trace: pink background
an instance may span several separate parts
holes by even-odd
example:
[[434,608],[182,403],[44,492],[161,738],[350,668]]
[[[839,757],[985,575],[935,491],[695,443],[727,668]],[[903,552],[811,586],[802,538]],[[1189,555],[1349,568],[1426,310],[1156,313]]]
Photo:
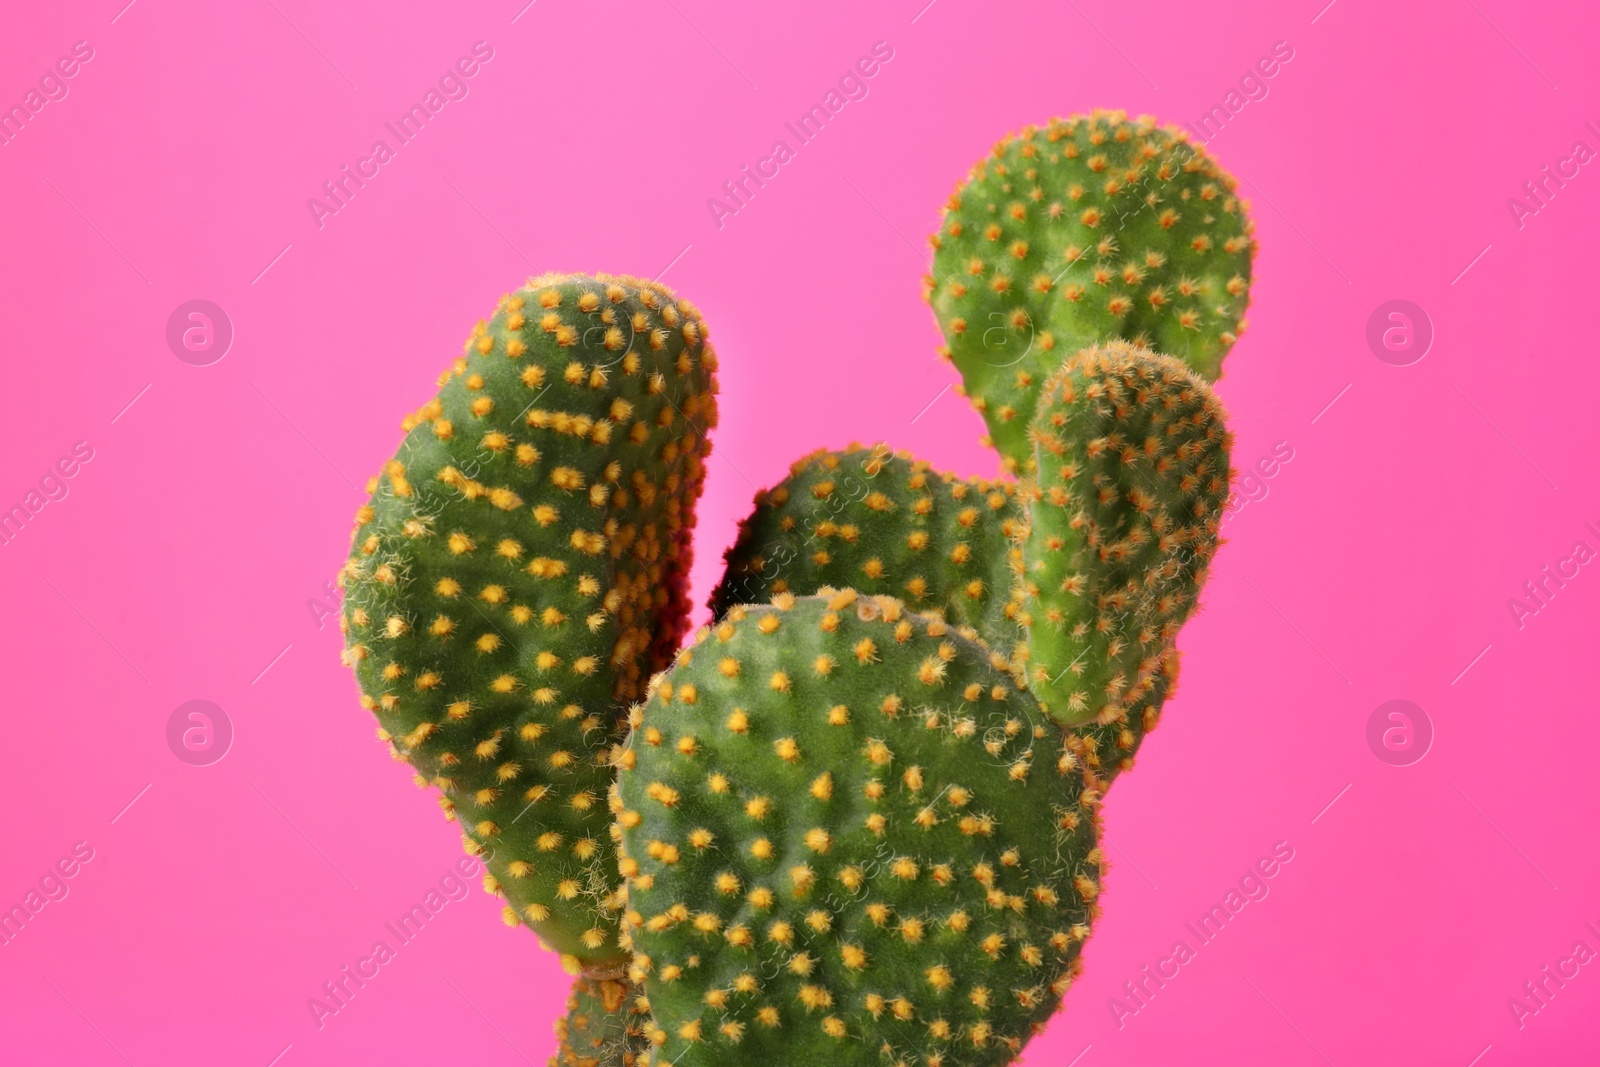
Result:
[[[701,520],[696,584],[702,601],[750,494],[811,448],[882,439],[968,475],[994,472],[976,417],[955,395],[919,285],[927,236],[954,181],[1008,128],[1102,105],[1193,121],[1280,39],[1295,55],[1212,143],[1252,203],[1261,243],[1250,323],[1221,384],[1244,465],[1287,441],[1295,455],[1234,518],[1202,612],[1184,633],[1185,683],[1135,771],[1110,794],[1105,831],[1114,867],[1085,973],[1027,1064],[1553,1064],[1600,1058],[1600,965],[1590,964],[1520,1029],[1506,1002],[1600,923],[1594,662],[1600,569],[1589,565],[1519,630],[1506,601],[1600,523],[1593,331],[1600,179],[1588,166],[1519,230],[1505,202],[1600,121],[1600,22],[1589,5],[1498,0],[1307,0],[1148,5],[903,0],[766,6],[711,0],[421,3],[97,1],[17,6],[0,38],[0,104],[15,102],[78,39],[96,55],[0,154],[0,340],[7,397],[0,507],[10,507],[80,439],[95,456],[0,554],[6,770],[0,792],[0,903],[9,908],[78,840],[96,856],[0,955],[0,1060],[8,1064],[542,1064],[566,978],[475,886],[319,1031],[305,1003],[458,860],[456,833],[383,751],[313,607],[343,557],[359,493],[478,316],[530,272],[552,269],[657,273],[705,310],[723,358],[723,415]],[[720,230],[704,203],[880,39],[895,56],[822,134]],[[495,50],[469,87],[320,231],[305,204],[479,39]],[[1279,840],[1296,851],[1270,888],[1119,1030],[1108,1002]],[[192,297],[216,301],[235,324],[232,351],[211,367],[180,363],[163,338],[168,314]],[[1404,368],[1379,362],[1363,338],[1372,309],[1394,297],[1421,304],[1437,332],[1427,358]],[[167,716],[197,697],[223,706],[237,734],[221,763],[189,767],[166,747]],[[1367,748],[1368,715],[1394,697],[1420,704],[1437,734],[1420,763],[1390,767]]]

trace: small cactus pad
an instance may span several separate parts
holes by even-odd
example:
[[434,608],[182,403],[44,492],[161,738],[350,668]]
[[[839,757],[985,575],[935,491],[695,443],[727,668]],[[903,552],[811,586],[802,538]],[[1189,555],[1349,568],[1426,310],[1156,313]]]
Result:
[[916,611],[939,610],[951,624],[973,626],[995,646],[1010,652],[1021,634],[1007,617],[1021,553],[1016,546],[1026,522],[1014,483],[970,481],[932,470],[930,465],[877,444],[871,450],[854,447],[844,452],[817,451],[792,465],[790,476],[773,488],[757,493],[753,513],[741,522],[737,543],[726,553],[727,569],[711,600],[712,615],[719,619],[733,604],[765,602],[776,593],[813,594],[822,586],[851,587],[866,595],[892,594]]
[[620,910],[606,797],[613,773],[607,754],[624,732],[627,706],[643,696],[648,678],[668,663],[686,627],[689,539],[715,415],[714,358],[698,310],[656,283],[624,277],[549,275],[502,299],[491,320],[474,328],[463,354],[441,378],[439,395],[402,424],[408,433],[357,515],[350,558],[344,570],[346,654],[385,740],[418,770],[418,783],[439,788],[445,811],[462,822],[468,849],[486,857],[486,886],[505,897],[507,922],[526,922],[559,951],[585,960],[617,959]]
[[769,607],[734,606],[656,684],[620,760],[616,809],[622,832],[635,977],[643,980],[664,1043],[656,1057],[679,1067],[761,1064],[920,1065],[959,1067],[1007,1064],[1049,1015],[1069,983],[1098,905],[1103,858],[1097,846],[1099,795],[1087,788],[1062,732],[1015,683],[1006,659],[934,615],[913,615],[897,600],[829,590],[814,598],[780,594]]
[[637,987],[621,975],[608,978],[578,977],[568,1000],[566,1016],[556,1022],[557,1052],[548,1061],[547,1067],[644,1067],[649,1061],[650,1035],[653,1025],[647,1005]]
[[1229,439],[1221,406],[1206,382],[1178,361],[1120,341],[1080,351],[1045,382],[1031,430],[1037,454],[1032,520],[1025,544],[1024,623],[1029,629],[1029,675],[1037,698],[1062,722],[1123,723],[1133,709],[1149,708],[1177,631],[1192,612],[1219,542],[1218,531],[1229,488]]
[[1182,132],[1145,116],[1130,122],[1122,112],[1097,112],[1026,129],[998,143],[952,196],[933,244],[936,251],[926,291],[970,400],[986,420],[992,442],[1011,469],[1026,470],[1032,459],[1026,433],[1040,387],[1064,357],[1086,345],[1117,338],[1136,341],[1181,359],[1207,379],[1218,377],[1223,357],[1244,328],[1255,239],[1233,178]]

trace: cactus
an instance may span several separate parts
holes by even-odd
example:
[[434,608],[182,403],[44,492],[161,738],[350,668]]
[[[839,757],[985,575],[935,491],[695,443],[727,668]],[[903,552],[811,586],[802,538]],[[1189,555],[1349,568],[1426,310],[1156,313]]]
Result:
[[466,848],[486,858],[485,886],[505,896],[507,923],[525,922],[575,965],[620,960],[620,902],[606,795],[614,775],[608,757],[649,677],[668,664],[686,627],[689,540],[715,416],[714,357],[698,310],[657,283],[625,277],[546,275],[501,300],[489,323],[479,323],[433,399],[402,425],[407,435],[357,515],[350,558],[344,570],[346,653],[383,740],[416,768],[418,785],[438,787],[446,814],[464,824]]
[[1243,330],[1255,244],[1252,225],[1234,191],[1237,182],[1179,130],[1145,117],[1129,122],[1123,112],[1097,112],[1026,129],[1001,141],[951,197],[934,243],[935,257],[924,287],[970,400],[982,414],[1008,469],[1024,472],[1033,460],[1026,433],[1044,381],[1067,355],[1102,340],[1129,339],[1182,359],[1208,380],[1218,376],[1222,358]]
[[382,738],[461,825],[509,924],[531,926],[576,976],[550,1067],[731,1067],[749,1062],[984,1067],[1010,1062],[1062,999],[1100,908],[1100,799],[1152,728],[1177,679],[1176,632],[1193,611],[1217,547],[1231,442],[1209,382],[1242,329],[1255,243],[1233,179],[1177,131],[1099,111],[1004,139],[949,201],[926,289],[967,392],[1016,483],[962,480],[882,445],[808,455],[755,501],[711,601],[714,621],[684,650],[691,532],[716,415],[715,360],[700,313],[659,284],[626,277],[545,274],[502,300],[440,382],[440,394],[402,424],[407,435],[359,511],[343,582],[345,651]]
[[813,598],[779,594],[770,607],[733,606],[653,687],[622,753],[614,806],[621,829],[634,977],[644,983],[663,1045],[655,1062],[680,1065],[937,1063],[949,1067],[1008,1063],[1061,999],[1096,914],[1103,859],[1097,846],[1099,794],[1087,785],[1061,731],[1015,682],[1010,663],[969,629],[910,612],[897,600],[829,590]]
[[927,463],[878,445],[869,450],[854,446],[843,453],[818,451],[793,464],[788,479],[757,495],[753,512],[741,522],[737,542],[726,554],[727,568],[709,603],[714,617],[720,618],[733,604],[763,602],[779,592],[814,593],[822,586],[851,587],[866,595],[895,595],[916,611],[938,610],[953,624],[973,626],[996,646],[1010,652],[1020,634],[1008,619],[1020,553],[1014,546],[1026,522],[1015,484],[965,480],[933,470]]
[[654,1028],[647,1005],[638,991],[620,972],[602,977],[579,976],[568,999],[566,1016],[556,1022],[557,1052],[548,1060],[548,1067],[645,1067],[651,1045],[648,1037]]
[[1220,404],[1204,380],[1177,361],[1120,341],[1080,351],[1045,382],[1031,429],[1036,451],[1030,526],[1026,537],[1023,624],[1028,629],[1029,671],[1036,696],[1058,720],[1068,723],[1124,724],[1135,710],[1141,722],[1160,706],[1151,700],[1153,688],[1170,686],[1171,641],[1193,610],[1216,549],[1222,509],[1228,495],[1230,439]]

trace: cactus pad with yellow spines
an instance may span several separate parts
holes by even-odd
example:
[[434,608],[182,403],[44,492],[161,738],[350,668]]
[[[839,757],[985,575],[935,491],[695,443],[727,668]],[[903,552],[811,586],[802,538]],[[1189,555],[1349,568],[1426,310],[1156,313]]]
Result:
[[549,274],[502,299],[491,319],[474,329],[461,358],[441,377],[439,395],[405,421],[406,436],[361,507],[344,571],[346,654],[385,740],[417,769],[419,784],[438,787],[445,811],[462,822],[468,848],[485,856],[488,887],[505,896],[507,922],[526,922],[559,951],[582,960],[619,959],[617,879],[606,793],[613,777],[607,754],[624,734],[626,708],[643,695],[649,677],[669,662],[685,629],[689,540],[715,416],[714,358],[699,311],[657,283],[624,277]]
[[869,449],[854,447],[843,452],[817,451],[792,465],[790,475],[774,487],[757,494],[753,512],[741,522],[738,540],[728,552],[725,575],[710,599],[713,615],[720,618],[733,604],[764,602],[777,593],[811,594],[823,586],[849,587],[867,595],[894,595],[916,611],[938,610],[952,624],[973,626],[995,646],[1010,652],[1021,632],[1006,619],[1021,552],[1016,546],[1027,520],[1014,483],[967,480],[933,470],[929,464],[879,445]]
[[1045,383],[1031,429],[1036,451],[1035,474],[1030,481],[1031,521],[1025,544],[1024,604],[1021,619],[1028,631],[1030,677],[1034,692],[1056,718],[1066,723],[1143,724],[1154,693],[1171,686],[1171,642],[1194,608],[1219,542],[1218,529],[1229,490],[1229,436],[1220,403],[1204,380],[1178,361],[1119,341],[1078,352]]
[[772,607],[734,607],[655,684],[620,760],[617,800],[635,977],[643,981],[663,1040],[658,1061],[680,1065],[941,1063],[947,1067],[1008,1063],[1053,1010],[1069,982],[1097,907],[1103,857],[1096,846],[1098,793],[1088,788],[1060,730],[1016,684],[1005,658],[936,617],[913,615],[898,601],[830,591],[819,597],[777,596]]
[[985,418],[991,439],[1011,470],[1026,471],[1033,460],[1026,433],[1044,381],[1065,358],[1084,346],[1111,339],[1133,340],[1183,360],[1207,379],[1217,378],[1223,357],[1243,329],[1255,242],[1233,178],[1183,132],[1145,117],[1131,121],[1121,112],[1102,111],[1028,128],[997,143],[950,198],[941,227],[932,240],[936,250],[926,291],[969,398]]

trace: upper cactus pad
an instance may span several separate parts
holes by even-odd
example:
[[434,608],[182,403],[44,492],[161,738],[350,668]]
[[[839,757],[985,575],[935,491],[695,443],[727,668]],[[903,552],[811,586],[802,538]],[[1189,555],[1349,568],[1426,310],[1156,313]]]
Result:
[[689,537],[715,417],[714,358],[698,310],[659,284],[625,277],[550,275],[502,299],[490,322],[478,324],[432,401],[404,423],[407,435],[358,514],[344,581],[347,654],[384,739],[417,768],[419,784],[437,786],[447,812],[461,817],[470,850],[485,853],[488,887],[506,896],[508,922],[525,921],[561,952],[589,960],[620,957],[614,849],[605,799],[613,774],[606,756],[624,732],[625,711],[674,653],[685,627]]
[[1122,112],[1098,112],[1025,130],[1000,142],[950,198],[941,230],[931,239],[936,251],[927,293],[969,397],[986,419],[992,441],[1011,470],[1027,471],[1033,459],[1026,435],[1041,385],[1062,359],[1086,345],[1117,338],[1133,340],[1182,359],[1208,380],[1218,376],[1222,359],[1243,328],[1255,241],[1234,180],[1182,132],[1145,117],[1130,122]]

